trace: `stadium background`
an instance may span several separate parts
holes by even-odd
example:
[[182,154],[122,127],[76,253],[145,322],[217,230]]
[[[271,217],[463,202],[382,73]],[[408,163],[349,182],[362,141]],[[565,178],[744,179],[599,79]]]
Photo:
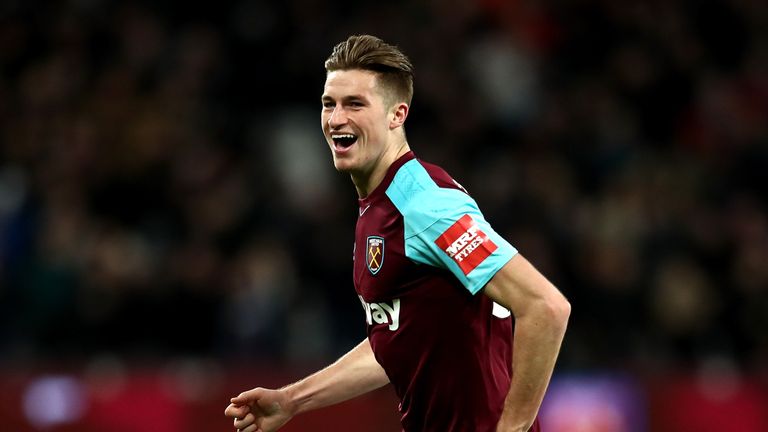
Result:
[[[227,431],[231,423],[221,415],[230,395],[256,385],[281,385],[333,360],[364,336],[362,312],[351,283],[350,268],[356,197],[348,178],[334,171],[319,128],[319,98],[324,78],[322,63],[335,43],[354,33],[373,33],[403,48],[416,64],[416,93],[406,130],[413,149],[424,159],[442,165],[470,190],[493,225],[550,277],[572,301],[573,313],[553,385],[542,413],[548,432],[766,431],[768,426],[768,3],[756,0],[614,2],[497,0],[417,2],[222,1],[206,6],[160,2],[127,3],[98,0],[26,2],[10,0],[0,3],[0,423],[6,431]],[[365,398],[297,420],[289,430],[398,430],[392,393],[386,389]]]

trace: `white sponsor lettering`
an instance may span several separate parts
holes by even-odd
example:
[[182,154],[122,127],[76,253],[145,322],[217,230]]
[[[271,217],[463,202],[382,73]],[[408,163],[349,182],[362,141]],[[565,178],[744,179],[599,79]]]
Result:
[[366,322],[371,326],[374,322],[377,324],[388,324],[389,330],[394,331],[399,328],[400,299],[394,299],[391,305],[385,302],[377,303],[376,302],[368,303],[360,296],[359,297],[366,315]]
[[446,250],[447,254],[452,258],[468,244],[477,237],[478,226],[474,224],[468,228],[466,232],[465,232],[449,246]]
[[478,246],[484,242],[484,240],[482,237],[476,236],[469,245],[468,245],[455,256],[454,258],[457,262],[461,262],[473,252]]
[[511,316],[511,311],[502,306],[495,302],[493,302],[492,315],[498,318],[504,319]]

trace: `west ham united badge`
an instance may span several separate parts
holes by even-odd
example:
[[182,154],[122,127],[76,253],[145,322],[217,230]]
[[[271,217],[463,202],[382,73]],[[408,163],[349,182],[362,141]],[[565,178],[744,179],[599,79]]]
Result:
[[383,265],[384,253],[384,238],[377,236],[367,236],[367,243],[366,260],[368,269],[372,275],[376,275]]

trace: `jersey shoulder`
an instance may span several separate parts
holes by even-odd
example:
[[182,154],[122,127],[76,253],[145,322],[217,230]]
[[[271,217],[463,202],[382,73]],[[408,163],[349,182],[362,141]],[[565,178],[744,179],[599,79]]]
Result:
[[516,254],[517,250],[498,234],[485,219],[477,204],[460,185],[439,167],[423,164],[416,160],[411,160],[400,167],[386,191],[387,195],[402,216],[403,223],[405,255],[415,262],[449,270],[472,294],[477,293],[498,270]]
[[441,167],[437,165],[422,161],[419,162],[438,187],[450,189],[457,189],[467,194],[467,192],[464,187],[460,184],[449,174]]
[[476,204],[463,187],[450,176],[445,170],[438,166],[414,159],[404,164],[398,171],[386,191],[386,194],[398,210],[409,222],[406,228],[406,237],[417,234],[431,225],[437,220],[462,211],[469,211],[477,208]]

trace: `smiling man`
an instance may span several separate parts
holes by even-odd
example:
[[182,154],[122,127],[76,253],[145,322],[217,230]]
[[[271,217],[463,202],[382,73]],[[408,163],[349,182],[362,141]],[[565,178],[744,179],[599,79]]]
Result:
[[372,36],[353,36],[336,46],[325,64],[327,72],[322,101],[321,125],[337,170],[349,174],[359,196],[359,216],[356,228],[353,270],[354,285],[362,304],[368,337],[329,367],[278,390],[256,387],[233,398],[225,411],[240,432],[274,432],[297,414],[341,402],[391,383],[400,401],[399,410],[404,431],[423,432],[540,431],[536,416],[551,376],[570,314],[570,305],[560,292],[504,239],[493,230],[467,192],[441,168],[418,159],[410,149],[404,130],[413,92],[413,68],[408,58],[398,49]]

